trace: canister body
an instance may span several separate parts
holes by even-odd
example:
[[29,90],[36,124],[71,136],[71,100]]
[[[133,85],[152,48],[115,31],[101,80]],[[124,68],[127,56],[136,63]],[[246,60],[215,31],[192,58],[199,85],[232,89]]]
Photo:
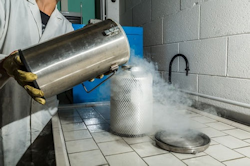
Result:
[[135,67],[130,70],[126,71],[122,73],[118,74],[111,79],[111,104],[110,102],[111,110],[110,114],[111,116],[110,123],[111,131],[119,135],[131,137],[136,136],[141,136],[150,132],[152,127],[153,110],[152,83],[152,78],[151,74],[145,73],[139,68]]
[[19,51],[21,59],[27,70],[37,75],[38,79],[34,82],[35,86],[43,91],[45,95],[45,98],[53,96],[71,88],[78,84],[91,79],[99,75],[109,71],[111,66],[115,64],[120,65],[125,63],[129,60],[130,54],[130,49],[127,37],[122,28],[119,24],[111,20],[106,20],[101,22],[91,25],[40,44],[24,50]]

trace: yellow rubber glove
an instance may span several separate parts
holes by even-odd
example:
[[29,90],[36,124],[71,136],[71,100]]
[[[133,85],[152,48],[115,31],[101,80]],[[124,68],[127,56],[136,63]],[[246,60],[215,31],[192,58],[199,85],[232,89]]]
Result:
[[[102,75],[99,75],[95,78],[99,79],[102,79],[104,76],[104,74],[100,74]],[[94,78],[90,80],[88,81],[91,82],[92,82],[96,79]]]
[[23,71],[23,64],[18,53],[18,51],[15,51],[9,55],[6,59],[4,59],[2,63],[3,63],[2,66],[6,71],[9,76],[14,78],[28,93],[34,100],[43,105],[46,103],[45,99],[41,97],[45,96],[44,95],[43,91],[42,91],[31,86],[32,84],[30,83],[34,81],[37,79],[37,75],[30,72]]

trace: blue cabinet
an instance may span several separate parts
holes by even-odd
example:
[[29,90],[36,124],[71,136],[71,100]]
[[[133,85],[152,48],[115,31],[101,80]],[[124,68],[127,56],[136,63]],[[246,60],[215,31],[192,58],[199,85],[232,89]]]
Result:
[[[90,93],[86,93],[82,85],[83,84],[76,85],[78,86],[73,87],[73,102],[76,103],[96,102],[109,101],[110,99],[110,80],[109,80],[96,89]],[[143,58],[143,29],[140,27],[123,27],[124,30],[128,38],[130,46],[131,58],[132,56],[136,56],[142,58]],[[101,82],[108,76],[106,76],[102,79],[97,79],[96,78],[94,82],[87,82],[89,81],[84,82],[84,84],[87,88],[89,90],[93,88]],[[75,30],[83,27],[83,25],[72,24]]]

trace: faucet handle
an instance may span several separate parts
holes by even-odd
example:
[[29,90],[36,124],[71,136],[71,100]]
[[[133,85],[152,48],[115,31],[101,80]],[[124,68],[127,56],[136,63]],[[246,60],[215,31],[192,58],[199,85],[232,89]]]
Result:
[[186,76],[188,76],[188,73],[190,70],[188,66],[185,70],[186,70]]

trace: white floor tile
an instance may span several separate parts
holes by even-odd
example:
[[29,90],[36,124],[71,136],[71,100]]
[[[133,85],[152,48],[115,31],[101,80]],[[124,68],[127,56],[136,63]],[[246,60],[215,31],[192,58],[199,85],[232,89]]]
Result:
[[250,164],[250,159],[248,158],[241,158],[243,159],[238,159],[230,161],[225,162],[223,163],[227,166],[249,166]]
[[249,144],[241,140],[231,136],[224,136],[220,137],[217,137],[212,139],[219,143],[223,145],[232,149],[243,147],[249,146]]
[[250,143],[250,139],[247,139],[243,141],[246,141],[244,142]]
[[119,154],[117,155],[107,156],[106,158],[110,165],[111,166],[147,166],[143,160],[134,152],[130,152],[130,153]]
[[180,160],[173,155],[169,153],[170,154],[166,154],[160,155],[144,158],[144,159],[147,163],[150,166],[185,166],[185,164]]
[[77,108],[77,111],[80,113],[78,114],[86,113],[95,112],[95,110],[91,107],[86,107],[84,108]]
[[213,145],[215,146],[211,146],[204,152],[206,153],[213,157],[214,158],[220,161],[223,161],[235,159],[243,157],[244,156],[224,146],[220,145]]
[[206,154],[203,152],[202,152],[195,154],[186,154],[176,153],[170,152],[178,158],[182,160],[192,158],[203,156],[208,155]]
[[92,138],[92,137],[88,131],[89,130],[76,130],[78,131],[74,131],[64,132],[64,136],[66,141],[79,140],[81,139]]
[[63,132],[64,131],[73,131],[87,129],[83,122],[79,123],[74,123],[62,125]]
[[143,136],[145,137],[131,138],[123,137],[124,140],[129,144],[135,144],[145,142],[149,142],[153,140],[147,136]]
[[69,157],[71,166],[99,166],[107,164],[107,162],[104,157],[100,151],[101,150],[93,150],[95,151],[90,151],[78,153],[69,154]]
[[198,129],[205,128],[209,127],[207,126],[206,125],[199,122],[193,121],[190,123],[191,128]]
[[115,141],[102,143],[98,143],[98,145],[101,150],[105,156],[110,155],[118,154],[123,153],[130,152],[134,150],[132,149],[131,149],[129,145],[123,140],[117,140]]
[[250,164],[250,159],[248,158],[244,158],[240,159],[229,161],[224,162],[225,165],[228,166],[249,166]]
[[191,118],[194,120],[201,123],[205,123],[216,122],[216,120],[212,119],[202,116],[203,117],[197,117]]
[[214,123],[210,123],[206,124],[206,125],[211,127],[217,130],[221,130],[219,131],[223,130],[234,129],[235,127],[225,124],[221,122],[216,122]]
[[232,126],[232,124],[235,122],[228,119],[222,118],[221,117],[219,121],[221,122]]
[[168,153],[168,151],[160,149],[160,148],[155,145],[155,142],[151,141],[152,142],[147,142],[136,144],[131,145],[132,148],[142,157],[144,157],[156,155],[167,153]]
[[149,137],[153,140],[155,141],[155,135],[150,135]]
[[99,149],[97,145],[96,144],[93,139],[85,139],[83,140],[79,140],[66,142],[66,145],[68,153],[72,153],[81,152],[92,150],[97,150]]
[[236,122],[231,125],[237,128],[241,129],[245,131],[250,132],[250,127],[243,124],[237,123]]
[[106,142],[113,141],[121,139],[123,139],[119,136],[117,136],[111,133],[107,132],[99,132],[97,133],[92,133],[92,135],[94,139],[97,143]]
[[186,116],[187,116],[191,118],[197,117],[201,117],[202,115],[192,112],[188,111],[186,114]]
[[77,111],[73,109],[74,110],[59,110],[58,113],[59,116],[62,117],[66,118],[67,117],[79,117],[79,115]]
[[209,127],[210,128],[203,128],[198,130],[209,136],[210,137],[216,137],[228,135],[222,132]]
[[[99,165],[106,166],[147,166],[185,166],[183,165],[193,166],[250,166],[250,132],[250,127],[239,124],[223,118],[212,118],[206,114],[199,114],[200,111],[194,112],[183,111],[185,115],[193,119],[192,124],[193,128],[197,129],[210,137],[211,139],[210,147],[204,152],[199,153],[195,155],[191,154],[170,153],[156,146],[153,140],[155,135],[137,138],[122,138],[107,131],[109,130],[109,124],[102,117],[104,114],[109,120],[109,114],[106,110],[100,109],[100,113],[91,107],[87,107],[82,109],[63,110],[58,112],[63,131],[71,166],[95,166]],[[88,131],[92,132],[93,138]],[[98,141],[98,145],[94,143]],[[83,122],[83,120],[86,124],[86,127]],[[246,156],[249,158],[242,158]],[[106,159],[102,156],[105,155]]]
[[84,121],[79,117],[60,117],[60,120],[62,125],[64,124],[75,123],[79,123]]
[[246,139],[250,138],[250,133],[240,129],[235,129],[231,130],[223,131],[226,133],[240,139]]
[[[250,157],[250,147],[244,147],[246,148],[235,149],[235,151],[236,151],[248,157]],[[250,166],[250,163],[249,164]]]
[[87,127],[91,133],[98,132],[106,132],[110,131],[110,125],[106,123],[102,123],[104,124],[90,125]]
[[209,156],[204,156],[195,158],[184,160],[182,161],[184,162],[189,166],[223,166],[225,165],[221,163],[213,158]]
[[92,125],[106,123],[106,121],[104,119],[100,118],[91,118],[89,119],[84,119],[84,123],[87,125]]
[[215,141],[211,139],[210,138],[211,143],[210,141],[210,146],[213,145],[215,145],[220,144]]
[[85,119],[96,118],[100,118],[102,117],[98,114],[100,113],[94,112],[90,112],[92,113],[80,113],[81,118]]

